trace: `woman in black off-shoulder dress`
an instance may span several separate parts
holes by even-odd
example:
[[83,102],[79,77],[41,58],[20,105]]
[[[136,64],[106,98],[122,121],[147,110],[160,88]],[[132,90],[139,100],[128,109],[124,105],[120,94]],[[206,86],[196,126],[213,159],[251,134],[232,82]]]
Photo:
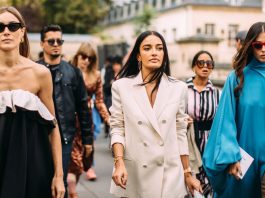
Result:
[[49,70],[43,66],[37,64],[27,58],[29,54],[29,45],[25,27],[25,23],[19,12],[13,7],[0,7],[0,198],[51,198],[49,197],[63,198],[65,190],[63,182],[62,157],[61,144],[59,130],[54,115],[54,108],[52,98],[52,83]]

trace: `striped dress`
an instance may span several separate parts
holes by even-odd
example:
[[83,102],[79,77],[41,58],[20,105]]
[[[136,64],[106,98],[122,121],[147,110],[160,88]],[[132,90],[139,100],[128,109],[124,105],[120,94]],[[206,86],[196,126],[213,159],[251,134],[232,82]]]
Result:
[[[202,156],[208,137],[214,116],[215,115],[220,96],[220,91],[216,88],[215,88],[210,80],[208,80],[207,84],[204,89],[200,93],[193,84],[194,76],[186,81],[188,88],[188,93],[187,114],[194,120],[195,141],[199,151]],[[202,185],[205,197],[211,197],[212,193],[212,189],[207,178],[203,167],[199,167],[199,173],[195,175],[200,181]]]

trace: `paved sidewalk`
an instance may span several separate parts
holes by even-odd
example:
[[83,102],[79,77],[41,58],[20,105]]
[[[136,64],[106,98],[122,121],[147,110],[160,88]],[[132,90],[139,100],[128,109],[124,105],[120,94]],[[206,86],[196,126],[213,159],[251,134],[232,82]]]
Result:
[[109,143],[110,139],[108,138],[104,138],[104,130],[102,130],[102,131],[95,143],[95,166],[94,168],[97,175],[97,180],[95,181],[90,181],[86,180],[85,175],[85,174],[82,175],[80,179],[79,183],[77,187],[79,198],[116,198],[110,194],[109,191],[111,179],[111,175],[113,166],[113,160],[111,155],[111,151],[109,149]]

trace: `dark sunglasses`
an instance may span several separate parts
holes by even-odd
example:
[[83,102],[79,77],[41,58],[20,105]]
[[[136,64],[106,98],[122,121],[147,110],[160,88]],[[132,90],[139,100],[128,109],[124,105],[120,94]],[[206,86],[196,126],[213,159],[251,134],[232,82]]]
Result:
[[210,60],[205,61],[203,60],[198,60],[197,59],[196,64],[199,68],[201,68],[205,67],[205,63],[208,69],[213,69],[214,67],[214,61]]
[[265,44],[265,42],[255,41],[257,42],[252,42],[252,47],[258,50],[261,50],[262,48]]
[[63,45],[64,41],[65,40],[59,39],[50,39],[46,40],[47,42],[50,46],[54,46],[55,45],[55,41],[58,45],[59,46]]
[[8,24],[0,23],[0,32],[3,32],[5,30],[6,26],[10,32],[15,32],[19,29],[23,27],[24,26],[20,23],[16,23],[12,22]]
[[93,56],[89,56],[85,54],[79,54],[83,60],[88,59],[90,62],[94,60],[94,57]]

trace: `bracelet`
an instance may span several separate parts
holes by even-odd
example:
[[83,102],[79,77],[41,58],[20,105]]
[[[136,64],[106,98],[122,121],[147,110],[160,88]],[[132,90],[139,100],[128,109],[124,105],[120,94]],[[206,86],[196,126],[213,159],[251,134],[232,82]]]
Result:
[[114,166],[116,164],[119,159],[123,159],[123,156],[121,155],[117,155],[119,156],[115,156],[114,159]]
[[187,173],[191,173],[192,172],[190,167],[189,167],[185,169],[184,170],[184,174]]

